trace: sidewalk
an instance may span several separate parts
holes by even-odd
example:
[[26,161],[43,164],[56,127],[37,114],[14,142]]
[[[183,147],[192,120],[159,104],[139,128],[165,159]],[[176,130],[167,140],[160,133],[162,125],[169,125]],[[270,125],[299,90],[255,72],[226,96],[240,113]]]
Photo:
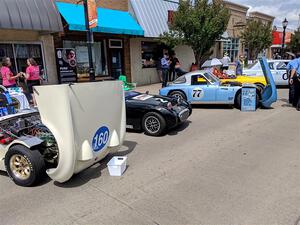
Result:
[[138,87],[134,90],[142,93],[146,93],[144,92],[149,91],[150,94],[158,94],[159,92],[160,87],[161,89],[161,83],[158,83],[154,84],[142,86],[141,86]]

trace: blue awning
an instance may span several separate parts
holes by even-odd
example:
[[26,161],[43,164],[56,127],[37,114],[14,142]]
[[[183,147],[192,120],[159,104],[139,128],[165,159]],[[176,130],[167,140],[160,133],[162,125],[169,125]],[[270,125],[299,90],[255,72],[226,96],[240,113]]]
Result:
[[[92,29],[93,32],[109,33],[116,34],[134,35],[143,36],[144,32],[140,26],[128,12],[121,11],[101,8],[98,8],[98,26]],[[56,2],[59,11],[65,20],[68,24],[69,30],[78,31],[86,31],[85,24],[84,10],[83,5],[66,3],[60,2]]]

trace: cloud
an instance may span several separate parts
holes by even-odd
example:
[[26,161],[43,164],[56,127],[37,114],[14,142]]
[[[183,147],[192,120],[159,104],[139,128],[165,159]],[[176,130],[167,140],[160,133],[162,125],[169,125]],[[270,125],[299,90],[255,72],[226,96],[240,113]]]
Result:
[[298,28],[298,23],[300,12],[300,0],[285,0],[287,1],[279,0],[229,0],[231,1],[240,4],[245,5],[250,7],[250,11],[257,11],[274,16],[275,17],[274,24],[274,25],[278,26],[282,26],[281,23],[286,17],[289,22],[289,23],[288,27],[294,29]]

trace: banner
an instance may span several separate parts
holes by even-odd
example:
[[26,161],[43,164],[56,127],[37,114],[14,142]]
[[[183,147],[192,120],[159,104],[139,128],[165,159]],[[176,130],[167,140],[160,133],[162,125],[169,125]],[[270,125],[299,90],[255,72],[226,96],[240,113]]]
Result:
[[77,82],[77,65],[76,54],[75,49],[69,48],[57,48],[56,51],[56,57],[58,73],[59,81],[61,83],[68,83]]
[[89,21],[89,25],[90,29],[93,28],[97,27],[98,23],[98,19],[97,6],[95,0],[87,0],[88,13]]
[[[282,44],[283,36],[283,32],[279,31],[272,31],[273,39],[272,44],[275,45],[280,45]],[[291,42],[291,38],[292,34],[291,32],[286,32],[285,39],[285,44],[289,44]]]

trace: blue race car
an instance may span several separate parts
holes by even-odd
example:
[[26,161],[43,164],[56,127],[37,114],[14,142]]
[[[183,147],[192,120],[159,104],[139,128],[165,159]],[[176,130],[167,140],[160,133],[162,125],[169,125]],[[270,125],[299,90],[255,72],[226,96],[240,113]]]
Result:
[[[253,84],[242,84],[235,82],[228,82],[222,84],[218,78],[208,71],[194,71],[184,75],[180,77],[168,86],[160,90],[160,95],[176,97],[179,98],[184,99],[191,103],[210,104],[223,104],[234,105],[238,108],[242,107],[241,106],[241,91],[243,87],[253,87]],[[257,107],[259,103],[263,106],[267,108],[271,106],[271,104],[277,100],[277,96],[276,87],[272,76],[269,67],[266,66],[266,59],[262,58],[260,60],[267,83],[265,88],[262,93],[257,87],[256,96],[257,102],[256,100]]]

